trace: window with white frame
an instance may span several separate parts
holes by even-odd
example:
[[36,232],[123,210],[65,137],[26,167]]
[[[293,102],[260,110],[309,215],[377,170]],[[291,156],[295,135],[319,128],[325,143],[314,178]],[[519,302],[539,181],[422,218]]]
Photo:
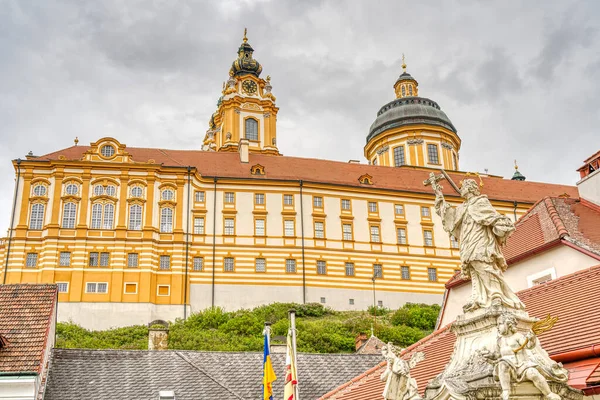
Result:
[[29,229],[32,230],[42,230],[44,222],[45,204],[41,203],[36,203],[32,205],[31,209]]
[[86,293],[108,293],[108,283],[104,282],[87,282],[86,285]]
[[225,257],[223,262],[224,270],[224,271],[229,272],[233,272],[235,268],[234,262],[234,258],[232,257]]
[[172,201],[174,198],[174,191],[171,189],[164,189],[161,194],[161,199],[167,201]]
[[36,267],[38,262],[38,254],[36,253],[27,253],[26,257],[26,261],[25,266],[28,267]]
[[78,185],[76,184],[70,183],[72,184],[67,184],[65,187],[65,194],[70,195],[77,195],[79,191]]
[[317,274],[322,275],[326,275],[327,271],[326,270],[326,261],[322,260],[317,260],[316,267],[317,265]]
[[382,264],[373,264],[373,277],[378,278],[382,278],[383,276],[383,271]]
[[116,187],[113,185],[107,185],[105,189],[105,193],[109,196],[114,197],[116,194]]
[[132,230],[142,230],[142,206],[138,204],[132,204],[129,208],[129,229]]
[[405,161],[404,146],[399,146],[394,148],[393,153],[394,151],[394,165],[397,167],[404,165],[405,165]]
[[255,261],[255,271],[258,272],[266,272],[266,262],[265,258],[256,258]]
[[368,211],[371,213],[377,213],[377,202],[368,202]]
[[67,267],[71,265],[71,252],[65,251],[59,253],[59,266],[63,267]]
[[169,270],[171,267],[171,259],[170,255],[161,255],[159,259],[159,269],[162,270]]
[[107,252],[101,252],[100,254],[99,263],[100,267],[107,267],[109,266],[110,254]]
[[424,230],[423,233],[424,241],[424,245],[427,246],[433,246],[433,234],[431,230]]
[[137,253],[128,253],[127,264],[128,267],[133,268],[138,267],[139,265],[139,254]]
[[255,236],[265,236],[265,220],[263,219],[255,219]]
[[109,145],[103,145],[101,149],[101,155],[108,158],[113,156],[115,152],[115,150],[113,146]]
[[349,301],[349,305],[354,305],[354,299],[350,298]]
[[427,206],[421,206],[421,216],[427,218],[431,217],[431,215],[430,208]]
[[195,202],[205,202],[205,192],[203,191],[195,191]]
[[91,229],[103,229],[108,230],[113,229],[114,219],[114,212],[115,208],[114,204],[110,203],[103,204],[99,203],[95,203],[92,207]]
[[226,204],[233,204],[235,201],[235,196],[234,192],[225,192],[224,196],[224,200]]
[[294,259],[286,259],[285,266],[286,264],[286,273],[295,273],[296,271],[296,260]]
[[381,240],[380,235],[380,231],[379,226],[372,225],[370,228],[370,234],[371,242],[379,243]]
[[351,200],[349,199],[342,199],[341,202],[341,206],[342,210],[351,210]]
[[397,215],[404,215],[404,206],[401,204],[395,204],[394,206],[396,216]]
[[163,208],[162,207],[161,212],[160,231],[163,233],[172,233],[173,229],[173,209],[171,208]]
[[345,265],[345,275],[348,276],[354,276],[355,274],[355,268],[354,263],[350,262],[346,262]]
[[46,186],[39,184],[34,187],[33,192],[35,196],[45,196],[47,192],[47,190]]
[[93,204],[92,208],[91,223],[91,229],[100,229],[102,225],[102,212],[103,208],[102,204],[96,203],[97,204]]
[[265,203],[265,194],[261,193],[256,193],[255,196],[255,204],[258,205],[264,205]]
[[319,196],[314,196],[313,199],[313,206],[316,208],[322,208],[323,206],[323,198]]
[[290,237],[294,236],[294,220],[284,220],[284,236],[286,236]]
[[89,256],[88,266],[95,267],[97,267],[99,264],[99,253],[97,252],[91,252],[90,251]]
[[428,280],[431,281],[437,281],[437,272],[436,268],[428,268]]
[[95,196],[99,196],[104,194],[105,190],[105,188],[101,185],[95,185],[93,189],[93,192]]
[[343,224],[343,240],[347,241],[351,241],[353,239],[352,232],[352,224]]
[[195,217],[194,220],[194,234],[204,234],[205,232],[205,221],[204,217]]
[[407,243],[406,229],[404,228],[397,228],[397,240],[398,244],[406,245]]
[[314,223],[315,237],[320,239],[324,238],[324,222],[320,221],[315,221]]
[[68,291],[68,282],[56,282],[58,291],[58,293],[67,293]]
[[410,268],[407,266],[401,266],[401,279],[404,280],[410,280]]
[[193,260],[193,270],[196,271],[201,271],[203,270],[204,262],[204,258],[202,257],[194,257]]
[[114,204],[108,203],[104,205],[103,225],[102,223],[103,230],[104,229],[113,229],[114,217],[114,211],[115,207]]
[[138,186],[133,186],[130,191],[131,197],[136,198],[141,198],[143,197],[143,193],[144,191],[142,187]]
[[437,145],[433,144],[427,144],[429,164],[439,164],[438,149]]
[[326,299],[325,297],[321,297],[320,299],[320,303],[324,304],[326,303]]
[[76,220],[76,214],[77,204],[70,202],[63,205],[63,209],[62,228],[69,229],[74,229]]
[[235,231],[235,222],[234,218],[225,218],[224,223],[224,235],[234,235]]
[[99,282],[98,284],[97,282],[97,293],[106,293],[108,292],[107,287],[108,289],[108,283],[103,283]]
[[291,194],[285,194],[283,195],[284,205],[293,205],[293,195]]
[[247,118],[245,121],[245,138],[252,141],[258,141],[258,123],[255,119],[251,118]]

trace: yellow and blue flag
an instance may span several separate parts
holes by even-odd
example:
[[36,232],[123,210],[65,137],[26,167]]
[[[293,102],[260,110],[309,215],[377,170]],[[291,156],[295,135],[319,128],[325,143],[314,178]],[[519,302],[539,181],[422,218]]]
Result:
[[272,382],[276,380],[277,378],[273,369],[270,354],[269,338],[269,334],[268,330],[265,330],[264,337],[264,350],[263,373],[263,400],[273,400],[273,393]]

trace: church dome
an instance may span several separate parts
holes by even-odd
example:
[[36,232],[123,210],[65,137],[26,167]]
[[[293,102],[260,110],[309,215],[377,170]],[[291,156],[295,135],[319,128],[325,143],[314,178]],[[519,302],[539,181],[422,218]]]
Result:
[[[406,125],[421,124],[437,125],[445,128],[457,133],[456,129],[450,120],[437,103],[429,99],[422,97],[412,96],[408,97],[398,98],[388,103],[381,108],[377,114],[377,117],[371,126],[367,138],[367,143],[372,139],[388,129]],[[402,74],[399,79],[400,80],[406,74]],[[406,73],[411,79],[410,75]]]
[[238,57],[232,64],[230,71],[230,75],[233,76],[254,75],[255,77],[259,77],[262,71],[262,67],[258,61],[253,58],[253,49],[248,42],[245,30],[244,34],[243,41],[238,50]]

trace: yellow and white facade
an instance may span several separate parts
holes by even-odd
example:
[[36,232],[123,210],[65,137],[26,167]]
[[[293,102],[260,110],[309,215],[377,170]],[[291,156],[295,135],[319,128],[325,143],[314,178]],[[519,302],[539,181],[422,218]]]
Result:
[[[364,310],[375,301],[380,305],[395,308],[406,302],[441,303],[445,283],[459,266],[458,244],[443,231],[441,222],[433,210],[434,195],[419,183],[435,168],[456,169],[460,139],[450,127],[424,121],[393,126],[371,135],[364,154],[378,166],[279,156],[276,144],[276,106],[269,79],[259,79],[262,68],[253,57],[245,37],[203,142],[203,151],[131,148],[113,138],[102,138],[86,147],[77,145],[46,155],[13,161],[17,178],[15,217],[9,235],[0,247],[1,277],[7,283],[59,283],[59,320],[71,320],[93,329],[144,323],[157,319],[171,320],[213,305],[231,310],[273,302],[318,302],[340,310]],[[519,198],[503,198],[495,192],[492,204],[511,217],[522,215],[535,201],[519,192]],[[404,168],[381,168],[394,162],[394,146],[407,146]],[[427,144],[450,145],[439,153],[438,164],[427,163]],[[505,181],[498,177],[486,177],[503,185],[540,185],[527,182]],[[419,184],[410,186],[408,177]],[[415,138],[424,142],[410,145]]]

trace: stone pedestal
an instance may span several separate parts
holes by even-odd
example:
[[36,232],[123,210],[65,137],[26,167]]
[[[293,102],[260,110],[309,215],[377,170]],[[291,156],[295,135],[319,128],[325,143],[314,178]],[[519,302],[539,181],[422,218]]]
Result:
[[[525,335],[529,333],[536,319],[530,317],[526,311],[506,309],[502,305],[469,312],[459,316],[452,326],[453,331],[457,337],[453,354],[444,371],[427,385],[424,398],[431,400],[461,399],[500,399],[502,391],[499,381],[494,377],[494,367],[483,354],[489,351],[495,351],[498,345],[499,334],[497,320],[504,313],[511,313],[517,321],[516,331]],[[582,392],[572,388],[567,385],[562,365],[553,362],[537,342],[536,346],[526,350],[524,356],[547,369],[552,369],[563,376],[562,382],[555,380],[547,380],[551,390],[563,399],[582,400],[583,396]],[[546,397],[529,381],[515,382],[511,380],[510,399],[543,399]]]

